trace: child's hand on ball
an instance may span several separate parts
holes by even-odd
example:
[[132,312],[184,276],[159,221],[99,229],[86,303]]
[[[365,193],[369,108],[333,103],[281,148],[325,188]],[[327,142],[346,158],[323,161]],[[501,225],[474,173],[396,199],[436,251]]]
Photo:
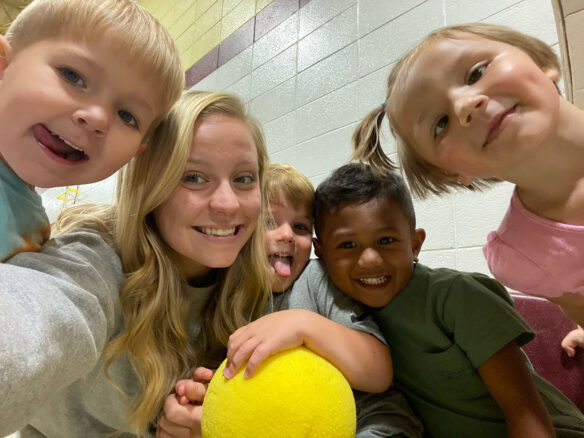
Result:
[[304,342],[303,330],[305,325],[303,321],[311,311],[297,310],[286,310],[272,313],[262,317],[235,331],[228,339],[227,364],[223,371],[223,375],[228,379],[234,376],[243,364],[247,361],[244,377],[251,377],[259,365],[268,357],[282,351],[302,346]]

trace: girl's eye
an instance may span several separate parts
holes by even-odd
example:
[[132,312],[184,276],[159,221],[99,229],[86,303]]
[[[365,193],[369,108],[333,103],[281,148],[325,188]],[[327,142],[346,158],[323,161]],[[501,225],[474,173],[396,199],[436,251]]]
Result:
[[343,242],[338,245],[339,248],[346,249],[351,249],[355,247],[357,247],[356,246],[355,242],[349,241],[345,242]]
[[58,70],[62,77],[68,82],[74,85],[79,86],[85,88],[86,86],[85,82],[81,75],[76,71],[68,67],[59,67]]
[[118,113],[119,116],[125,124],[126,124],[133,127],[138,128],[138,122],[136,118],[129,112],[125,110],[119,110]]
[[204,180],[202,176],[195,172],[191,172],[186,174],[185,174],[182,181],[187,184],[200,184],[204,182]]
[[447,126],[449,120],[448,116],[444,115],[439,119],[434,128],[434,135],[435,137],[441,134],[442,132]]
[[378,240],[378,243],[382,245],[386,245],[394,242],[395,240],[395,239],[388,237],[383,237]]
[[487,65],[482,65],[472,70],[467,80],[467,85],[472,85],[478,81],[484,74],[486,70]]
[[235,177],[235,181],[236,183],[245,184],[254,184],[256,180],[256,177],[253,175],[244,175],[236,178]]

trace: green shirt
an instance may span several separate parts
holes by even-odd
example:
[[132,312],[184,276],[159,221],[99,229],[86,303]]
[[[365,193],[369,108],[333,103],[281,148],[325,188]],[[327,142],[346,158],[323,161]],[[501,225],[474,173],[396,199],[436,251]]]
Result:
[[[461,272],[448,269],[433,269],[417,264],[409,283],[385,308],[373,309],[373,316],[391,347],[395,374],[394,381],[424,424],[426,436],[450,438],[455,437],[505,437],[507,432],[503,414],[475,369],[512,340],[520,346],[534,339],[534,333],[513,307],[512,299],[504,287],[496,281],[482,274]],[[533,372],[535,383],[556,427],[558,437],[584,437],[584,415],[558,390]]]

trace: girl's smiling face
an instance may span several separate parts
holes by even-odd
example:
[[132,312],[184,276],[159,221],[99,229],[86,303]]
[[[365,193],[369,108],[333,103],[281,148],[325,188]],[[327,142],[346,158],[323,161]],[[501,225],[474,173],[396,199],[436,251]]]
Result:
[[393,123],[407,144],[426,161],[448,172],[469,177],[495,177],[506,179],[546,141],[551,141],[558,117],[560,97],[554,83],[559,73],[553,68],[541,69],[527,53],[514,46],[493,40],[470,36],[466,39],[439,39],[420,52],[389,101],[388,112]]
[[178,266],[189,281],[204,276],[213,268],[227,267],[232,264],[256,227],[261,208],[261,198],[257,149],[246,124],[237,118],[221,115],[214,115],[195,124],[190,155],[183,174],[181,182],[168,199],[153,211],[155,222],[164,241],[176,252]]

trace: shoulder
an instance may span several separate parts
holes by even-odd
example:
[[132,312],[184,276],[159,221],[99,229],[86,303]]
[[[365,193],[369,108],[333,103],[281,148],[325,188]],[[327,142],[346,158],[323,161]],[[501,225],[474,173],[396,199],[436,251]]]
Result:
[[120,258],[113,243],[108,235],[89,228],[74,231],[51,239],[37,252],[28,252],[18,254],[6,262],[7,267],[14,267],[13,273],[14,281],[28,282],[31,277],[44,282],[54,288],[79,289],[99,297],[109,296],[117,301],[119,290],[125,281],[125,276]]

